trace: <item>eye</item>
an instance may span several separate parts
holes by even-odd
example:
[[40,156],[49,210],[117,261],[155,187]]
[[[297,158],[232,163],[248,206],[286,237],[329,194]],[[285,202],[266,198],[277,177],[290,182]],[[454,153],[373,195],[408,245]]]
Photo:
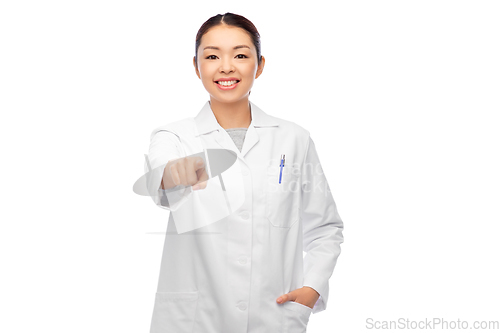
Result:
[[[243,54],[240,54],[236,56],[239,59],[249,58],[247,56]],[[208,56],[204,59],[207,59],[216,60],[214,59],[218,57],[214,55],[209,55],[211,56]],[[215,58],[211,58],[214,57],[215,57]],[[243,57],[240,57],[241,56]]]

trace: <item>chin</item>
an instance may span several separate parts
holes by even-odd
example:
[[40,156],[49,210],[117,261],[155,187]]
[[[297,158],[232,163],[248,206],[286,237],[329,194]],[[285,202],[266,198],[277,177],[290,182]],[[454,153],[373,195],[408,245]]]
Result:
[[221,96],[220,94],[219,94],[212,95],[213,98],[221,102],[228,103],[233,103],[238,101],[242,99],[248,95],[241,95],[233,96],[235,95],[228,97],[230,96]]

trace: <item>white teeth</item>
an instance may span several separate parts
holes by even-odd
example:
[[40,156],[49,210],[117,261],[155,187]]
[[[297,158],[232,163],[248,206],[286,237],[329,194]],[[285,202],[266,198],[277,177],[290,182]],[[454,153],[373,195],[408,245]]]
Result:
[[233,80],[235,81],[218,81],[218,85],[219,84],[223,86],[230,86],[238,82],[239,81]]

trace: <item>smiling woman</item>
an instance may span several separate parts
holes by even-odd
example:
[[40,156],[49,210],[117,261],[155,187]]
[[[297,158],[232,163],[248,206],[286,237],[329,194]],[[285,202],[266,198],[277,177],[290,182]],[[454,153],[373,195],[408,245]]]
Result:
[[197,75],[201,80],[205,88],[211,94],[211,106],[218,121],[225,128],[248,127],[251,121],[248,103],[248,98],[255,79],[261,75],[266,60],[261,54],[260,36],[254,25],[244,17],[236,14],[227,13],[223,15],[216,15],[205,22],[200,29],[196,37],[195,52],[193,63]]
[[[265,332],[304,333],[311,314],[326,310],[329,290],[328,282],[340,253],[343,225],[331,194],[309,131],[295,123],[269,115],[248,99],[255,80],[263,73],[265,59],[261,54],[260,36],[254,25],[243,16],[228,13],[212,17],[202,25],[196,37],[196,47],[193,62],[196,74],[211,97],[196,116],[158,127],[152,132],[149,155],[151,173],[148,182],[153,193],[160,192],[155,204],[171,211],[169,218],[151,327],[153,333],[168,332],[185,333],[226,332],[257,333]],[[212,166],[222,164],[220,159],[198,159],[213,148],[230,153],[234,160],[224,173],[224,181],[214,181]],[[181,190],[169,191],[179,186]]]

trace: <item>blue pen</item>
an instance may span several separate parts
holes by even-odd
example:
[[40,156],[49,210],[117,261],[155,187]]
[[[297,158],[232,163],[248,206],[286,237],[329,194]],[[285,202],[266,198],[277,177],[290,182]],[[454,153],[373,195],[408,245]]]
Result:
[[280,170],[280,175],[279,182],[281,185],[282,171],[282,170],[285,164],[285,157],[284,153],[281,157]]

